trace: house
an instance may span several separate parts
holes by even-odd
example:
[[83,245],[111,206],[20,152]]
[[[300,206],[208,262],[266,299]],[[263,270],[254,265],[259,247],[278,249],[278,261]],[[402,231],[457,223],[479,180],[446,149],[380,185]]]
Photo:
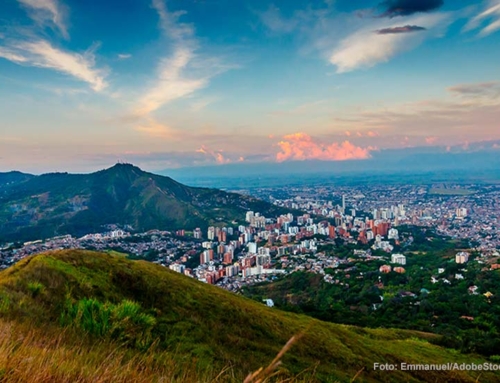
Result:
[[460,319],[464,319],[469,321],[473,321],[474,319],[474,317],[468,316],[463,315],[463,316],[460,317]]
[[264,299],[262,300],[267,303],[265,304],[269,307],[274,307],[274,303],[272,299]]
[[455,274],[455,279],[459,280],[463,280],[464,278],[465,277],[461,274]]
[[477,293],[478,287],[474,285],[472,287],[471,285],[468,289],[469,294],[474,295],[478,295],[478,291]]
[[431,278],[431,283],[435,284],[436,283],[439,281],[433,276]]
[[379,271],[382,273],[390,273],[392,269],[390,265],[382,265],[384,266],[380,266]]

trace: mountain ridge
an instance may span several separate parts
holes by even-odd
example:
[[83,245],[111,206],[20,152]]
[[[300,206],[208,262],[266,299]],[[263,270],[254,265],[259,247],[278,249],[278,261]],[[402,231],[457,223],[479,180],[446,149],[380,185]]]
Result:
[[138,231],[146,231],[152,229],[166,230],[203,228],[217,224],[221,225],[234,221],[243,222],[244,214],[247,210],[254,210],[273,215],[285,213],[286,210],[248,196],[212,189],[186,186],[168,177],[146,172],[135,166],[128,164],[117,164],[110,168],[88,174],[49,173],[18,181],[0,191],[0,241],[40,239],[65,234],[81,235],[101,230],[104,225],[115,224],[123,226],[128,225]]

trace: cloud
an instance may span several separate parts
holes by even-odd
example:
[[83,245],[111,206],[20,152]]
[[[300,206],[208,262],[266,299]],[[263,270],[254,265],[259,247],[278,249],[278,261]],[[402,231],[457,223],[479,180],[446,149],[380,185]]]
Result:
[[416,13],[428,12],[433,11],[439,8],[444,5],[444,0],[385,0],[378,6],[386,9],[380,17],[386,17],[407,16],[412,15]]
[[189,48],[181,47],[177,47],[173,57],[162,59],[160,63],[158,72],[159,74],[155,84],[139,101],[139,106],[136,111],[137,115],[142,116],[146,115],[158,109],[162,106],[172,101],[185,97],[206,86],[208,82],[208,78],[190,78],[184,75],[184,70],[189,63],[193,58],[194,54]]
[[259,14],[261,22],[267,27],[270,31],[278,33],[289,33],[295,30],[298,25],[299,20],[295,17],[287,19],[282,16],[280,9],[273,4],[271,4],[267,10]]
[[48,25],[58,30],[65,39],[69,38],[66,22],[66,9],[56,0],[18,0],[24,7],[28,9],[30,17],[42,26]]
[[117,56],[119,60],[125,60],[130,58],[133,56],[130,54],[118,54]]
[[466,84],[462,84],[458,85],[448,88],[448,91],[455,95],[469,97],[477,97],[494,98],[492,99],[500,98],[500,82],[496,81],[491,81],[493,82],[489,82]]
[[179,18],[186,13],[182,11],[169,13],[163,0],[153,0],[152,4],[159,16],[161,28],[168,37],[173,40],[173,50],[171,54],[161,59],[158,66],[156,82],[139,98],[135,111],[135,116],[146,116],[172,101],[186,97],[207,86],[211,78],[231,68],[231,66],[223,65],[217,58],[203,57],[197,53],[199,45],[194,36],[194,29],[191,25],[179,22]]
[[[386,62],[398,53],[415,48],[423,42],[426,38],[440,36],[442,32],[449,24],[449,14],[439,14],[416,16],[411,19],[411,25],[419,25],[423,28],[428,29],[434,28],[434,34],[398,33],[373,33],[374,27],[366,27],[352,34],[341,41],[339,45],[329,57],[330,63],[337,66],[337,73],[344,73],[363,68],[369,68],[381,63]],[[399,28],[398,24],[384,28],[389,29]],[[382,24],[378,20],[376,23]]]
[[436,144],[439,139],[439,137],[433,136],[428,136],[430,137],[426,137],[425,140],[426,144],[431,145]]
[[354,110],[340,118],[332,119],[331,128],[342,129],[360,129],[380,132],[380,137],[370,138],[378,147],[401,146],[394,140],[398,137],[407,136],[411,139],[410,144],[415,145],[425,144],[425,137],[436,137],[444,144],[456,144],[457,142],[500,139],[500,132],[498,128],[498,121],[500,121],[500,84],[496,82],[457,85],[447,89],[454,97],[450,97],[446,100],[424,100],[415,102],[390,104],[380,108],[359,112]]
[[190,108],[193,112],[199,112],[203,110],[209,106],[210,105],[218,101],[220,99],[217,97],[206,97],[197,100],[191,103]]
[[386,28],[380,29],[375,32],[378,34],[393,34],[408,33],[421,31],[425,31],[427,29],[426,28],[418,26],[412,25],[405,25],[407,26],[398,27]]
[[477,30],[475,29],[481,28],[479,33],[479,37],[485,37],[499,30],[500,30],[500,0],[490,0],[486,9],[470,20],[466,26],[464,27],[464,31]]
[[348,141],[337,143],[324,144],[315,140],[309,135],[305,133],[296,133],[287,135],[276,145],[280,148],[280,152],[276,154],[276,160],[279,162],[290,160],[312,160],[310,159],[336,161],[370,158],[370,152],[373,148],[363,148],[355,145]]
[[135,128],[135,130],[154,138],[174,138],[179,134],[169,126],[158,122],[152,118],[148,118],[144,120],[146,121],[141,121]]
[[[225,164],[230,163],[233,161],[229,158],[225,157],[222,150],[218,150],[216,151],[209,149],[203,145],[200,149],[196,150],[196,153],[200,153],[208,156],[213,158],[217,164]],[[244,157],[239,157],[238,161],[239,161]]]
[[107,85],[104,70],[95,67],[95,56],[91,49],[82,55],[77,53],[64,51],[54,47],[48,41],[42,40],[29,42],[15,41],[11,41],[7,47],[0,45],[0,56],[8,60],[18,64],[50,69],[72,76],[89,84],[94,91],[102,91]]

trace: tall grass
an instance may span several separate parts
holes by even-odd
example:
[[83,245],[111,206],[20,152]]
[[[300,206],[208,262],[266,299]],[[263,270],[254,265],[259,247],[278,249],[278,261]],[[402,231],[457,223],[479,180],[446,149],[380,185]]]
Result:
[[141,348],[148,347],[152,342],[151,332],[156,323],[156,319],[152,316],[144,312],[138,303],[128,300],[124,300],[118,304],[113,304],[109,302],[103,303],[95,299],[89,298],[85,298],[74,303],[69,298],[66,302],[65,309],[62,313],[60,321],[63,326],[73,326],[78,328],[93,336],[100,337],[104,337],[108,336],[114,339],[127,344]]
[[[26,324],[22,325],[0,320],[0,383],[38,382],[63,383],[130,383],[241,383],[243,379],[235,367],[228,367],[221,370],[198,370],[192,361],[181,362],[177,356],[170,353],[152,348],[144,352],[134,351],[108,340],[97,340],[93,342],[83,339],[69,328],[62,330],[56,327],[49,327],[42,330]],[[265,381],[270,382],[308,383],[313,381],[309,375],[302,378],[291,379],[277,378]]]

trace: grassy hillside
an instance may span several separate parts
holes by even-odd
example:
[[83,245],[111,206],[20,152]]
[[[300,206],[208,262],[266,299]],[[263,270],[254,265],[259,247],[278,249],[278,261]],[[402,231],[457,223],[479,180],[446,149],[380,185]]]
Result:
[[102,230],[102,226],[108,224],[130,225],[136,230],[144,231],[152,229],[164,230],[204,228],[212,224],[230,223],[234,220],[243,221],[246,210],[253,210],[273,216],[285,212],[285,210],[268,203],[247,196],[204,188],[192,188],[181,184],[170,178],[145,172],[135,166],[127,164],[118,164],[111,168],[90,174],[78,174],[56,173],[28,177],[0,191],[0,242],[18,240],[22,241],[39,239],[66,234],[81,235]]
[[241,382],[247,374],[270,362],[292,335],[304,334],[284,356],[278,379],[294,377],[296,382],[348,382],[360,371],[356,382],[416,382],[421,381],[458,382],[493,381],[494,376],[483,373],[477,381],[478,373],[452,372],[373,372],[373,363],[407,363],[484,362],[479,357],[467,356],[431,344],[435,335],[408,331],[365,329],[322,322],[308,317],[282,312],[170,271],[160,266],[142,261],[132,261],[105,253],[73,250],[42,254],[28,258],[0,273],[0,376],[7,382],[27,381],[38,374],[46,381],[167,381],[199,382],[210,381]]

